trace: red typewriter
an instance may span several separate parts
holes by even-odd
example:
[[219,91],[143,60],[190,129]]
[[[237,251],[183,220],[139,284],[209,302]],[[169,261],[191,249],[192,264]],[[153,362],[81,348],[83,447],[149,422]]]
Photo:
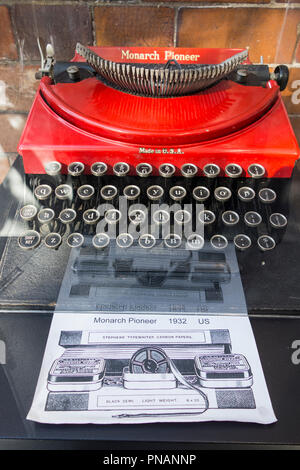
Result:
[[53,258],[59,267],[52,272],[52,285],[58,279],[66,253],[71,247],[81,253],[71,269],[81,278],[97,276],[118,288],[121,278],[129,284],[164,286],[172,279],[171,288],[178,289],[183,281],[190,285],[209,279],[210,285],[224,282],[233,274],[226,262],[226,249],[232,249],[236,254],[249,308],[258,309],[286,303],[280,293],[280,272],[291,272],[289,295],[292,299],[296,280],[295,257],[298,252],[299,201],[298,188],[299,175],[295,164],[299,156],[299,148],[280,95],[288,80],[288,68],[281,64],[272,71],[264,64],[255,65],[250,62],[248,50],[236,49],[132,48],[86,47],[77,43],[75,56],[71,62],[56,62],[51,46],[47,46],[47,55],[38,74],[40,85],[19,144],[25,172],[25,197],[18,209],[19,225],[16,249],[21,259],[25,251],[44,265]]

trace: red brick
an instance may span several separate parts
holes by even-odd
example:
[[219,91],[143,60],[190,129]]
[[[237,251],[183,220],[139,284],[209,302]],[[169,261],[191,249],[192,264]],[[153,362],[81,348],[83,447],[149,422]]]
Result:
[[13,59],[11,60],[17,59],[17,51],[14,38],[8,7],[4,6],[0,6],[0,59]]
[[290,75],[287,88],[282,92],[283,99],[287,110],[289,114],[300,114],[300,68],[290,68]]
[[97,44],[101,46],[173,46],[174,22],[175,10],[167,7],[129,6],[100,6],[95,8],[95,24]]
[[185,9],[180,10],[178,22],[178,46],[187,47],[218,47],[241,48],[250,47],[250,59],[254,62],[259,62],[262,55],[265,63],[291,63],[297,38],[297,26],[300,21],[300,9],[292,9],[288,10],[275,8],[219,8]]
[[6,65],[0,65],[0,111],[29,111],[39,83],[35,78],[35,73],[39,66],[25,66],[23,67],[19,64],[8,64]]
[[[271,0],[233,0],[227,1],[229,0],[163,0],[165,4],[166,3],[173,2],[171,3],[177,2],[182,4],[187,3],[195,3],[200,5],[214,3],[221,3],[219,4],[226,3],[249,3],[247,4],[254,3],[270,3]],[[162,3],[161,0],[151,0],[151,3]],[[148,2],[150,0],[143,0],[141,1],[146,1]]]
[[18,143],[23,129],[26,121],[26,115],[18,114],[10,113],[12,114],[6,113],[8,114],[0,114],[0,127],[1,131],[0,136],[0,156],[4,152],[16,152]]
[[92,22],[88,5],[75,3],[71,5],[65,4],[55,5],[51,4],[47,5],[41,5],[31,2],[28,4],[16,4],[11,7],[12,16],[16,29],[16,36],[22,48],[22,56],[27,60],[39,60],[40,56],[37,43],[37,37],[40,37],[42,43],[47,44],[53,38],[56,60],[70,60],[74,55],[76,43],[78,41],[86,45],[92,45]]

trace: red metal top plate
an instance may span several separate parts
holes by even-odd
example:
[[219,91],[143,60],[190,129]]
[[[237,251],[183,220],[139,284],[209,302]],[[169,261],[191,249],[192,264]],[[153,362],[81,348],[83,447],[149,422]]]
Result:
[[190,144],[207,141],[227,135],[237,131],[254,122],[268,110],[278,97],[279,86],[271,80],[266,88],[258,87],[248,87],[226,80],[193,95],[179,97],[163,98],[141,97],[122,92],[105,85],[96,78],[89,78],[78,83],[53,85],[48,78],[44,78],[41,83],[41,94],[58,116],[80,129],[108,139],[137,144],[167,145],[182,144]]

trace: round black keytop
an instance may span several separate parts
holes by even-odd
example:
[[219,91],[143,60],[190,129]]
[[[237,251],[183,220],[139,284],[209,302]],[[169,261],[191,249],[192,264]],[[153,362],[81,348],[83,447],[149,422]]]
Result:
[[182,241],[180,235],[176,234],[169,234],[165,237],[164,241],[165,245],[169,248],[177,248],[181,245]]
[[241,166],[237,164],[231,163],[225,167],[225,172],[227,176],[231,178],[235,178],[239,177],[242,173],[243,171]]
[[37,213],[37,208],[33,205],[24,205],[20,210],[20,217],[25,221],[30,221],[34,219]]
[[199,221],[203,224],[206,225],[212,224],[215,220],[216,219],[215,215],[212,211],[208,210],[204,210],[200,212],[198,216]]
[[210,194],[210,193],[209,189],[203,186],[197,186],[199,187],[195,187],[193,191],[193,195],[194,199],[201,202],[206,200],[209,198]]
[[116,176],[121,176],[119,177],[125,176],[129,173],[130,169],[130,167],[128,163],[123,162],[119,162],[114,165],[113,170]]
[[276,245],[275,241],[271,236],[267,235],[263,235],[258,238],[257,243],[259,247],[262,251],[268,251],[274,249]]
[[136,166],[136,172],[138,176],[142,177],[146,177],[151,175],[153,170],[151,165],[147,163],[141,163]]
[[94,195],[95,191],[94,187],[90,185],[83,185],[78,188],[77,193],[80,199],[85,200],[89,200]]
[[195,250],[199,250],[203,248],[204,244],[204,239],[201,235],[197,234],[191,234],[187,239],[187,248],[190,249]]
[[130,212],[128,216],[130,221],[135,225],[141,224],[145,222],[146,218],[146,213],[143,211],[139,209],[135,209],[131,211]]
[[55,215],[53,209],[49,208],[45,208],[40,210],[37,217],[39,222],[39,223],[43,224],[45,223],[49,223],[54,219]]
[[161,165],[160,164],[159,170],[159,174],[163,177],[168,178],[174,175],[174,174],[176,170],[174,165],[169,163],[165,163]]
[[34,191],[34,193],[35,197],[39,200],[46,200],[51,195],[52,191],[52,187],[46,184],[42,184],[42,185],[37,186]]
[[211,246],[216,249],[224,249],[227,247],[228,243],[228,241],[226,237],[222,235],[216,234],[211,237],[210,242]]
[[132,245],[134,240],[131,234],[127,233],[120,233],[116,239],[116,241],[117,245],[121,248],[128,248]]
[[18,238],[18,242],[19,246],[23,249],[32,249],[38,246],[40,242],[40,234],[37,232],[33,230],[29,230],[22,235]]
[[69,246],[72,248],[77,248],[81,247],[84,241],[84,236],[80,233],[71,233],[68,237],[67,242],[68,246]]
[[185,197],[187,193],[185,188],[181,186],[175,186],[171,188],[170,189],[169,193],[171,198],[175,201],[180,201],[185,198]]
[[151,186],[147,189],[147,195],[150,200],[158,200],[162,197],[164,193],[164,189],[161,186],[155,185]]
[[115,224],[119,222],[121,218],[121,214],[122,215],[120,211],[116,209],[109,209],[105,214],[105,219],[108,224]]
[[215,198],[217,200],[221,202],[224,202],[230,199],[232,194],[230,189],[226,187],[217,187],[214,192]]
[[134,200],[138,198],[141,192],[139,187],[135,185],[129,185],[124,188],[123,193],[127,200]]
[[70,200],[72,199],[73,191],[72,193],[72,188],[71,186],[66,184],[61,184],[63,185],[59,185],[55,190],[55,194],[58,199],[63,200],[69,199]]
[[245,186],[238,189],[238,196],[240,200],[244,202],[248,202],[254,199],[255,195],[255,191],[251,188]]
[[55,176],[60,174],[62,166],[59,162],[55,161],[51,161],[47,163],[46,162],[44,169],[45,167],[45,171],[48,175]]
[[59,219],[63,224],[67,224],[71,223],[75,220],[77,215],[75,210],[67,208],[67,209],[62,210],[59,215]]
[[86,224],[92,225],[97,223],[100,217],[100,213],[95,209],[87,209],[83,214],[83,219]]
[[108,246],[110,242],[110,238],[109,237],[106,233],[98,233],[93,237],[92,242],[93,246],[97,249],[103,249]]
[[196,165],[189,163],[185,163],[187,164],[182,165],[181,169],[181,173],[184,177],[189,178],[196,176],[198,172],[198,169]]
[[116,187],[112,185],[105,185],[107,186],[103,186],[100,191],[101,197],[105,200],[111,200],[115,198],[118,193],[118,191]]
[[282,228],[286,226],[287,224],[287,219],[283,214],[279,213],[273,213],[272,215],[271,213],[269,220],[272,227],[277,228]]
[[248,249],[251,245],[252,243],[250,237],[244,234],[239,234],[235,236],[233,241],[236,248],[242,251]]
[[264,188],[259,191],[259,199],[264,203],[271,203],[275,201],[276,199],[276,192],[270,188]]
[[209,178],[213,178],[217,177],[220,173],[220,168],[218,165],[211,163],[207,164],[203,167],[203,172],[205,176]]
[[168,211],[160,209],[160,210],[155,211],[153,214],[153,220],[155,224],[162,225],[168,223],[170,219],[170,215]]
[[247,226],[248,225],[250,227],[255,227],[259,225],[262,221],[262,218],[260,214],[254,211],[248,211],[244,216],[244,220]]
[[139,244],[142,248],[149,249],[155,246],[156,242],[156,240],[154,236],[150,234],[145,234],[141,235],[138,242],[139,242]]
[[239,221],[239,216],[237,212],[230,210],[226,211],[222,214],[222,220],[225,225],[229,226],[236,225]]
[[54,233],[50,233],[46,236],[44,241],[46,246],[49,248],[54,249],[60,246],[62,239],[60,234],[58,233],[52,232]]
[[91,165],[91,172],[93,175],[98,177],[104,175],[107,171],[107,165],[103,162],[96,162]]
[[186,224],[190,222],[192,218],[191,214],[188,210],[182,209],[183,210],[179,210],[174,213],[174,221],[178,224]]
[[261,178],[265,175],[265,169],[262,165],[254,163],[248,166],[248,173],[251,177],[256,179]]
[[73,162],[68,165],[68,173],[72,176],[79,176],[84,172],[85,166],[83,163],[79,162]]

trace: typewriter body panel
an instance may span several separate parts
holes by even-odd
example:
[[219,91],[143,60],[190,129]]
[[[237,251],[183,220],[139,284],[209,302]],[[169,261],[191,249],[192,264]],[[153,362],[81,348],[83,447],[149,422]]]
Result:
[[[56,63],[51,74],[42,78],[19,145],[24,167],[24,198],[20,201],[16,217],[19,225],[18,238],[13,242],[19,256],[30,260],[32,270],[42,261],[46,292],[43,298],[34,298],[38,305],[54,307],[71,248],[78,250],[79,255],[71,267],[74,284],[73,291],[88,292],[88,287],[101,283],[120,288],[155,287],[169,289],[203,289],[207,301],[222,302],[222,289],[234,274],[225,256],[228,245],[235,249],[249,311],[295,310],[297,302],[293,295],[297,284],[296,264],[299,233],[298,159],[299,149],[279,92],[284,86],[281,70],[271,74],[266,66],[252,66],[245,51],[225,49],[159,49],[154,50],[144,48],[111,48],[91,48],[84,61],[85,48],[80,47],[71,63]],[[193,67],[206,63],[206,77],[215,77],[207,85],[202,77],[200,89],[195,89],[194,69],[186,69],[191,63]],[[15,285],[4,281],[1,302],[8,305],[23,281],[22,275]],[[289,273],[284,297],[280,292],[282,271]],[[28,287],[22,287],[18,299],[23,306]],[[51,274],[50,287],[46,282],[48,261]],[[126,203],[125,214],[120,207],[120,195]],[[129,225],[135,230],[136,237],[130,235]],[[141,219],[147,226],[143,233]],[[151,67],[155,60],[156,64],[151,76]],[[6,263],[12,265],[9,253]]]

